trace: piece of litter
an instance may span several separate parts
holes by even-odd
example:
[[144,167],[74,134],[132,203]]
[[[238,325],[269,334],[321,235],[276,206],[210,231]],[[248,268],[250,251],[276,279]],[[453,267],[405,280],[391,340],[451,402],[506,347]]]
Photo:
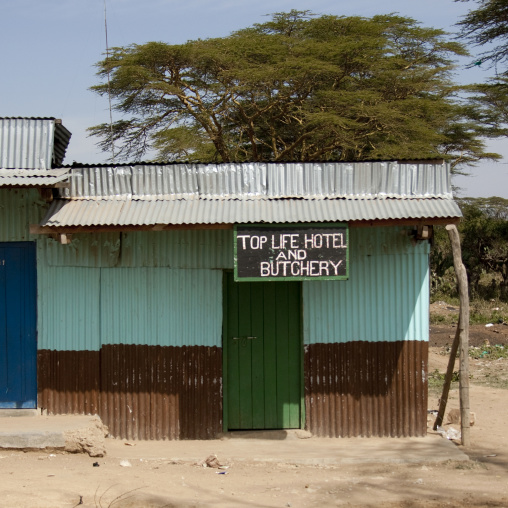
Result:
[[54,474],[49,474],[46,476],[50,477],[54,477],[56,475]]
[[498,455],[496,454],[491,454],[487,455],[484,455],[484,457],[495,457]]
[[132,467],[132,464],[127,460],[122,460],[119,465],[122,467]]
[[99,467],[99,463],[98,462],[94,462],[93,465],[93,467]]
[[225,475],[229,473],[226,471],[217,471],[216,474]]
[[134,443],[125,442],[124,445],[127,446],[136,446],[136,444]]
[[486,327],[491,327],[495,326],[491,323],[489,323],[484,326]]
[[204,467],[216,468],[220,468],[222,465],[218,460],[217,456],[215,455],[210,455],[205,459],[197,463],[196,465]]

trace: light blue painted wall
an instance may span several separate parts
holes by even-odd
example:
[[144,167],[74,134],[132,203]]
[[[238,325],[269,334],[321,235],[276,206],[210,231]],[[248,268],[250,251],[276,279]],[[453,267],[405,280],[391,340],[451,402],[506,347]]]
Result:
[[170,346],[199,345],[221,347],[222,320],[222,267],[232,267],[232,231],[178,231],[170,232],[75,235],[70,245],[62,245],[50,238],[41,237],[38,244],[39,257],[38,276],[39,312],[38,317],[39,349],[64,350],[98,350],[104,344],[140,344]]
[[350,276],[348,281],[312,281],[303,283],[304,344],[368,341],[428,340],[429,290],[428,242],[414,243],[408,235],[408,228],[381,227],[377,228],[350,228]]
[[96,351],[100,349],[100,303],[99,299],[100,289],[100,268],[67,267],[63,266],[53,267],[38,265],[38,349],[61,350],[83,350]]
[[170,346],[221,346],[222,324],[222,270],[151,268],[110,268],[101,270],[101,336],[103,344],[136,344]]
[[[222,269],[233,268],[232,231],[224,230],[118,233],[91,235],[75,235],[71,245],[62,245],[50,238],[29,236],[28,225],[39,221],[47,206],[33,189],[0,189],[0,241],[37,240],[38,306],[38,345],[39,349],[76,350],[98,350],[102,343],[126,343],[221,346],[222,297]],[[349,281],[303,283],[304,340],[305,344],[356,341],[428,340],[428,303],[429,295],[428,242],[412,243],[406,227],[350,228],[350,277]]]
[[73,234],[71,244],[63,245],[49,237],[40,237],[39,245],[40,257],[49,266],[114,267],[155,267],[220,269],[233,267],[233,234],[231,230],[184,230],[178,231],[83,234]]
[[29,225],[38,223],[42,218],[48,206],[40,197],[36,189],[8,188],[0,188],[0,242],[15,241],[34,241],[36,237],[29,235]]

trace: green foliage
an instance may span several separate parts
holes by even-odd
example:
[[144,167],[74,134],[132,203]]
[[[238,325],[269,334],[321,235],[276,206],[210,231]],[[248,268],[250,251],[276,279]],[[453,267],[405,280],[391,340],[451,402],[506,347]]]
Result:
[[477,8],[470,11],[461,21],[457,23],[461,30],[461,36],[473,44],[479,46],[487,45],[489,49],[480,55],[471,65],[478,65],[484,62],[494,65],[508,62],[508,3],[504,0],[479,0]]
[[114,144],[119,158],[141,158],[151,148],[157,149],[157,160],[183,160],[207,162],[250,161],[300,161],[441,158],[468,164],[494,154],[486,154],[479,135],[482,126],[476,106],[460,104],[456,98],[457,89],[450,80],[453,59],[467,53],[461,44],[447,39],[444,31],[422,27],[414,20],[394,15],[375,16],[371,18],[324,15],[317,17],[306,11],[292,11],[288,13],[275,13],[269,21],[233,33],[223,38],[190,41],[185,44],[173,45],[157,42],[113,48],[109,57],[98,63],[99,75],[105,82],[91,88],[100,95],[111,94],[115,109],[123,117],[111,126],[105,123],[91,128],[90,132],[102,139],[98,145],[108,152]]
[[[429,373],[429,378],[435,379],[434,380],[442,383],[445,379],[445,375],[444,373],[440,373],[438,369],[436,369],[431,373]],[[459,380],[459,372],[455,370],[452,374],[452,377],[451,381],[454,382],[458,382]]]
[[487,345],[479,347],[469,347],[469,356],[474,359],[497,360],[502,358],[504,359],[508,358],[508,348],[500,345],[495,345],[493,346]]
[[[472,298],[494,299],[498,298],[502,301],[508,301],[508,199],[494,197],[492,198],[466,198],[457,200],[463,214],[463,218],[459,227],[461,237],[463,261],[467,271],[470,294]],[[434,245],[431,254],[431,292],[434,298],[446,299],[447,296],[456,296],[456,292],[453,268],[453,261],[445,228],[435,228]]]

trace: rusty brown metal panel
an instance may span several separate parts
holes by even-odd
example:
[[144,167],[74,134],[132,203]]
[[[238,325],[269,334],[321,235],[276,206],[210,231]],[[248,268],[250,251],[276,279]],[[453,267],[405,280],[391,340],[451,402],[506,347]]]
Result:
[[404,437],[425,435],[427,422],[427,371],[428,343],[422,341],[372,342],[359,341],[339,344],[317,344],[305,346],[305,390],[307,429],[317,436],[330,437],[379,436]]
[[182,347],[169,347],[138,345],[109,345],[102,347],[101,352],[79,351],[56,351],[40,350],[38,354],[38,365],[39,407],[47,409],[51,414],[79,413],[98,414],[109,429],[111,435],[118,438],[151,440],[158,439],[214,439],[222,430],[222,353],[220,348],[196,346]]
[[99,353],[90,351],[60,351],[38,350],[38,406],[55,414],[73,413],[98,414],[100,405],[99,366]]

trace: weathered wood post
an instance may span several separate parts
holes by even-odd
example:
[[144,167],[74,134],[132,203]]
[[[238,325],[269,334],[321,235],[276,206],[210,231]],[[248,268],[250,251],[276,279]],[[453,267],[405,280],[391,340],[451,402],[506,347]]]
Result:
[[446,228],[451,243],[453,256],[454,268],[456,274],[458,285],[460,305],[458,327],[458,335],[460,339],[459,370],[459,387],[461,422],[461,442],[463,446],[470,446],[470,415],[469,392],[469,363],[468,359],[469,341],[469,305],[468,286],[466,269],[462,262],[460,240],[458,231],[456,225],[447,225]]
[[432,430],[437,431],[438,427],[443,424],[444,416],[449,394],[449,390],[451,385],[454,369],[457,352],[460,344],[460,314],[459,316],[459,320],[451,349],[446,373],[443,385],[442,393],[439,404],[438,414]]

